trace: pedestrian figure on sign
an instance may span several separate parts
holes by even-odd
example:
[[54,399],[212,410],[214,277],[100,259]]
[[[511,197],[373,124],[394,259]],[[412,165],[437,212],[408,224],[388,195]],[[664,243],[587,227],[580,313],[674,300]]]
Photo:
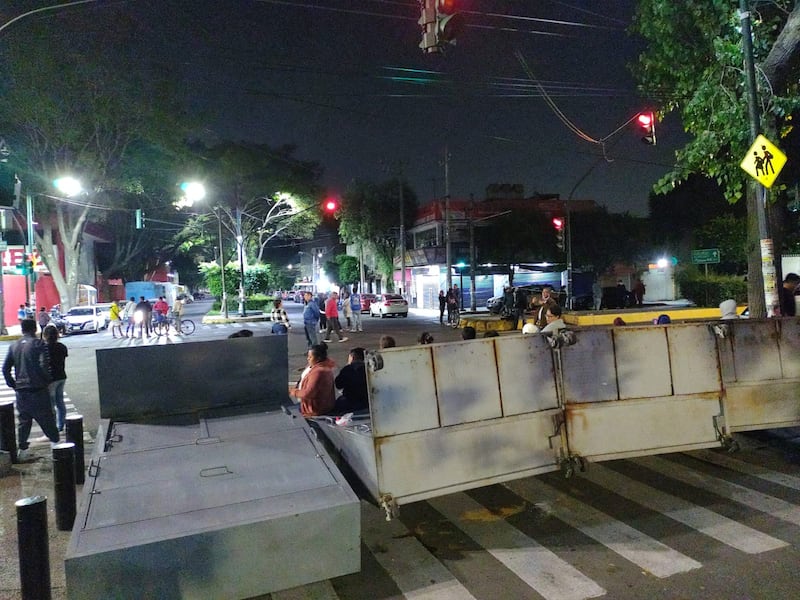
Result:
[[772,160],[774,156],[767,150],[766,146],[762,145],[762,149],[764,153],[763,162],[764,172],[765,176],[771,170],[772,174],[776,173],[772,164]]
[[764,158],[758,155],[758,151],[754,151],[754,161],[756,177],[766,174],[764,171]]

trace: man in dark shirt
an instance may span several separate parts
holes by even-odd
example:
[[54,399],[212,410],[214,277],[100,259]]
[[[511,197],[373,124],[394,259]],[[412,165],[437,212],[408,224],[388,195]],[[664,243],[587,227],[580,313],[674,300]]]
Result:
[[800,282],[800,276],[794,273],[790,273],[785,276],[783,284],[780,290],[780,302],[781,316],[796,316],[795,292]]
[[342,395],[336,399],[334,413],[341,414],[363,410],[368,409],[368,396],[365,363],[364,364],[365,352],[364,348],[358,347],[351,350],[348,357],[348,364],[342,368],[334,381],[336,388],[342,390]]
[[141,314],[141,321],[139,321],[139,336],[141,339],[143,328],[147,338],[151,337],[150,334],[152,315],[152,306],[149,301],[146,300],[144,296],[140,296],[140,301],[136,304],[135,313],[138,313],[137,320]]
[[37,325],[35,319],[25,319],[20,323],[23,337],[16,341],[10,348],[3,365],[3,375],[8,386],[15,390],[17,410],[19,414],[18,433],[18,460],[23,460],[27,457],[28,439],[34,419],[52,443],[58,443],[59,437],[48,390],[48,386],[52,379],[48,350],[45,341],[36,338]]

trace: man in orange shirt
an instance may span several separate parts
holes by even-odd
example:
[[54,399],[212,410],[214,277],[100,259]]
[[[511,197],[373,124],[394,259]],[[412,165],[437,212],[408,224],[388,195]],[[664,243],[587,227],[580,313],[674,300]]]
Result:
[[332,292],[325,305],[325,314],[327,322],[326,331],[324,342],[331,342],[331,332],[335,331],[339,339],[340,343],[348,340],[348,337],[342,335],[341,330],[341,326],[339,322],[338,311],[338,293]]

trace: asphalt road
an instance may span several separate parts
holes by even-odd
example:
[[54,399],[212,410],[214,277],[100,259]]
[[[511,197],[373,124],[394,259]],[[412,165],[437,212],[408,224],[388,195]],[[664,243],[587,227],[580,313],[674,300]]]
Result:
[[[270,595],[271,600],[323,599],[366,600],[407,598],[432,600],[579,599],[597,597],[631,600],[646,598],[683,599],[771,599],[795,597],[800,540],[800,432],[794,429],[737,436],[742,449],[733,455],[719,449],[589,464],[586,471],[568,479],[556,472],[401,506],[399,519],[386,523],[383,512],[368,502],[362,501],[362,570],[358,573]],[[96,432],[97,389],[93,358],[96,347],[149,343],[187,343],[193,340],[223,338],[243,325],[200,326],[196,334],[186,339],[114,340],[106,333],[65,338],[69,349],[67,394],[75,410],[85,414],[87,431]],[[9,500],[15,494],[52,494],[52,481],[44,460],[23,467],[17,476],[2,478],[2,551],[0,559],[0,599],[20,598],[14,579],[14,531]],[[413,344],[422,331],[430,331],[439,342],[460,337],[458,331],[438,326],[438,317],[429,312],[404,319],[364,319],[365,333],[352,335],[348,343],[331,343],[332,356],[341,365],[350,346],[375,347],[384,332],[396,337],[400,345]],[[62,558],[68,535],[50,527],[54,598],[64,598]],[[304,365],[305,341],[299,323],[299,306],[287,303],[295,328],[289,335],[290,371]],[[246,325],[260,335],[270,335],[268,323]],[[199,314],[205,309],[199,302],[190,309]]]

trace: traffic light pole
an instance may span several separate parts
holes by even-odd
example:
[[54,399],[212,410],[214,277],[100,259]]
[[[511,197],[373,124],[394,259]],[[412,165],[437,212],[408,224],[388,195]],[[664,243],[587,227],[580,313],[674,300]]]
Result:
[[452,289],[452,274],[451,269],[452,257],[451,234],[450,196],[449,175],[449,151],[445,146],[444,168],[445,176],[445,230],[446,274],[446,283],[448,291]]

